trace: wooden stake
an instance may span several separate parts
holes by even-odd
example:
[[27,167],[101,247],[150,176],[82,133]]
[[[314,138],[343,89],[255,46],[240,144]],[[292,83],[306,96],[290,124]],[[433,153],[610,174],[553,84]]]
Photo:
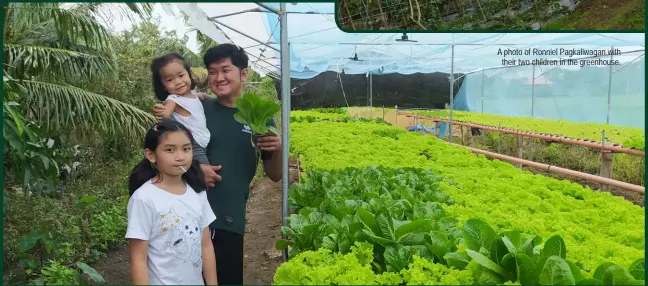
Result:
[[470,147],[474,147],[474,137],[472,133],[472,129],[471,127],[468,133],[468,142],[470,143],[468,143]]
[[[524,145],[524,137],[520,135],[518,135],[517,138],[517,148],[518,158],[523,159],[524,159],[523,155]],[[523,165],[521,164],[522,163],[518,164],[519,169],[520,167],[521,169]]]
[[[612,170],[614,157],[614,153],[610,151],[604,150],[601,151],[600,166],[600,176],[602,177],[611,179],[612,177]],[[605,132],[603,129],[602,134],[602,145],[605,145],[606,138],[605,136]],[[608,186],[604,185],[600,185],[602,190],[607,190]]]
[[499,122],[498,129],[499,133],[498,138],[498,153],[501,153],[501,143],[502,131],[501,133],[502,129],[501,122]]
[[461,129],[460,127],[461,137],[461,144],[464,145],[465,145],[464,142],[464,126],[462,125],[460,125]]

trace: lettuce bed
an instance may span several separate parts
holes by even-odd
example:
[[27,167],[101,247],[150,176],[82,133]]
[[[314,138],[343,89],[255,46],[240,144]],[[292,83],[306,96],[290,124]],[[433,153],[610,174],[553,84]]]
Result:
[[[488,125],[497,127],[501,123],[502,127],[534,132],[568,136],[569,137],[587,139],[601,141],[602,131],[606,130],[606,137],[608,141],[624,145],[625,147],[634,148],[641,150],[645,150],[645,139],[644,130],[640,128],[593,123],[578,123],[561,120],[561,121],[523,117],[517,117],[477,113],[475,112],[453,111],[453,120],[463,121]],[[445,110],[435,111],[413,110],[406,112],[425,116],[449,119],[449,111]]]
[[[510,164],[489,160],[482,156],[476,156],[464,149],[451,146],[433,137],[405,132],[398,128],[370,122],[337,122],[310,120],[291,123],[291,152],[300,154],[305,170],[336,170],[353,168],[362,169],[371,166],[383,166],[391,168],[414,168],[426,169],[443,179],[438,182],[438,192],[450,197],[454,203],[443,202],[444,215],[457,220],[457,225],[465,224],[475,218],[499,230],[513,229],[525,235],[538,235],[544,238],[559,235],[574,262],[583,271],[585,277],[596,277],[594,271],[602,262],[610,262],[624,266],[638,267],[636,260],[643,257],[645,242],[644,214],[643,209],[608,193],[594,192],[579,185],[521,171]],[[312,244],[314,250],[323,247],[321,240],[317,246],[315,232],[305,236],[303,245]],[[348,251],[349,245],[328,238],[328,243],[335,242],[337,246],[326,245],[337,251]],[[307,219],[313,209],[305,208],[309,212],[300,215]],[[317,112],[307,112],[310,117],[318,118]],[[293,119],[304,115],[299,112],[293,112]],[[470,268],[474,275],[476,270],[484,276],[484,271]],[[296,225],[291,219],[291,228]],[[343,183],[337,188],[345,188]]]

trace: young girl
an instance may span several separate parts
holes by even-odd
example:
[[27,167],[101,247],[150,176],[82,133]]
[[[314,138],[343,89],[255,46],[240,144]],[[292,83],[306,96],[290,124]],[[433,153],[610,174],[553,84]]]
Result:
[[171,53],[154,59],[151,65],[154,92],[157,98],[164,103],[163,119],[172,119],[181,123],[187,127],[192,132],[197,144],[194,148],[196,159],[200,164],[209,164],[205,150],[210,139],[210,133],[206,125],[206,120],[203,107],[201,102],[197,95],[192,92],[196,85],[194,80],[191,75],[190,66],[185,62],[183,57],[176,53]]
[[129,179],[129,193],[130,197],[127,209],[128,221],[126,236],[130,241],[130,254],[132,283],[136,285],[162,285],[171,284],[194,285],[204,284],[217,285],[215,254],[208,227],[216,218],[209,204],[204,186],[204,176],[197,163],[192,161],[192,147],[194,140],[188,129],[180,123],[170,120],[162,120],[147,132],[144,143],[145,158],[133,170]]

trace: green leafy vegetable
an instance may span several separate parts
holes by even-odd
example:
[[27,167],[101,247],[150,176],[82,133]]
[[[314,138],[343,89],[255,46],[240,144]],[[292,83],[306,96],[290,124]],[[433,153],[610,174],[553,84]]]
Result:
[[[644,259],[640,259],[644,245],[643,223],[633,217],[643,218],[643,210],[609,194],[592,191],[575,184],[526,173],[509,164],[475,155],[432,137],[409,133],[382,123],[345,117],[338,112],[324,113],[296,111],[292,117],[302,120],[292,125],[293,152],[299,152],[305,170],[303,183],[293,185],[289,192],[291,212],[290,225],[282,229],[289,239],[276,244],[281,248],[289,247],[293,258],[289,267],[296,269],[292,275],[302,277],[307,273],[318,278],[283,279],[289,284],[469,284],[541,285],[638,284],[643,282]],[[296,262],[295,258],[309,256],[316,250],[338,257],[354,252],[354,245],[371,245],[370,259],[362,259],[375,276],[353,273],[354,266],[346,264],[349,273],[358,280],[335,280],[323,267],[337,267],[340,263],[330,260],[321,260],[317,269],[308,261]],[[612,262],[599,265],[598,257],[611,257]],[[631,266],[627,270],[616,262]],[[544,244],[541,236],[549,237]]]
[[236,107],[238,111],[234,116],[236,121],[242,124],[247,125],[251,128],[253,135],[264,135],[270,132],[274,133],[275,135],[279,135],[278,130],[272,126],[268,126],[269,121],[280,109],[280,105],[273,101],[264,99],[255,94],[247,93],[235,101]]

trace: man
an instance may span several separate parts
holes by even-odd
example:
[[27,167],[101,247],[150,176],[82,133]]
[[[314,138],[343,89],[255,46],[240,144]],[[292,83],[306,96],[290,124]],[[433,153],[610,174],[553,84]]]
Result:
[[[206,149],[208,160],[213,166],[200,162],[209,189],[207,194],[209,202],[217,218],[210,226],[216,257],[218,282],[222,285],[243,285],[243,238],[245,231],[245,215],[250,183],[255,174],[259,158],[250,140],[251,132],[250,128],[236,121],[233,116],[237,111],[234,101],[243,96],[243,85],[248,75],[248,58],[242,48],[231,44],[221,44],[208,50],[204,56],[204,63],[208,71],[208,83],[211,90],[216,94],[217,98],[201,95],[207,126],[211,134],[210,141]],[[282,142],[280,136],[270,133],[258,139],[257,145],[262,151],[263,168],[268,177],[277,183],[282,178]],[[153,107],[156,118],[160,117],[165,107],[159,104]],[[268,125],[276,126],[273,119]]]

